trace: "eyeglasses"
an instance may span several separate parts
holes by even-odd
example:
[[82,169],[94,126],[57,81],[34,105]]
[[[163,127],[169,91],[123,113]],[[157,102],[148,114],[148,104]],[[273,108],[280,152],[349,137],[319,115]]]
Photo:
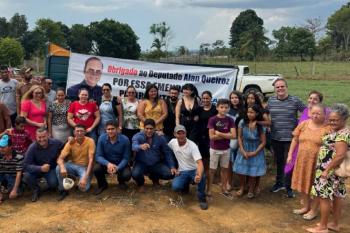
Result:
[[37,95],[42,94],[42,92],[33,92],[33,94]]
[[89,69],[84,72],[87,73],[91,75],[98,75],[98,76],[102,74],[102,71],[100,70]]
[[127,92],[127,94],[136,94],[136,92]]
[[110,91],[110,89],[102,89],[103,92]]

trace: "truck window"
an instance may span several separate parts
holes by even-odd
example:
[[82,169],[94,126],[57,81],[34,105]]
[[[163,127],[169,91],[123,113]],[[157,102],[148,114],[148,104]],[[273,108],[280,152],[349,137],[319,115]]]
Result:
[[249,74],[249,67],[244,67],[243,74]]

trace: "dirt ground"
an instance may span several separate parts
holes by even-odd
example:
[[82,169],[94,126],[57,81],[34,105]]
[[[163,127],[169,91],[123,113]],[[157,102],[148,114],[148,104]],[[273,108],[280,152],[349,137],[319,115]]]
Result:
[[[151,233],[184,232],[239,232],[260,233],[305,232],[302,227],[316,224],[318,219],[309,222],[304,220],[299,216],[292,214],[292,209],[299,206],[298,198],[290,199],[286,198],[283,191],[271,194],[268,190],[272,183],[273,176],[267,176],[262,179],[263,191],[259,197],[249,200],[245,197],[229,200],[219,194],[219,187],[214,185],[213,199],[209,202],[209,209],[205,211],[200,210],[195,195],[195,187],[191,187],[191,193],[182,197],[170,191],[170,184],[164,184],[160,187],[154,187],[148,182],[145,194],[135,192],[135,187],[132,183],[127,191],[122,191],[110,179],[111,185],[107,190],[98,196],[95,196],[91,193],[82,193],[74,189],[67,198],[61,202],[56,201],[57,194],[48,192],[44,193],[37,203],[30,202],[31,194],[27,192],[17,200],[6,200],[0,207],[0,232],[13,233],[11,232],[22,233],[43,232],[47,233],[74,232],[147,232]],[[350,232],[350,198],[346,197],[344,211],[341,223],[341,232]],[[94,182],[92,189],[97,186]],[[350,188],[350,182],[346,185]]]

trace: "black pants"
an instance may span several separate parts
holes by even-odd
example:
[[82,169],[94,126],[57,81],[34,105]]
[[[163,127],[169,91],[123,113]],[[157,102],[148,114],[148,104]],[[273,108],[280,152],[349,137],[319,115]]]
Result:
[[[98,186],[99,187],[103,187],[108,185],[105,175],[105,174],[109,173],[107,171],[107,167],[103,165],[96,163],[94,167],[94,174],[97,180]],[[131,170],[129,166],[127,165],[124,169],[120,170],[117,171],[117,179],[119,184],[125,183],[131,179]]]
[[287,175],[288,174],[284,174],[284,169],[286,162],[287,157],[291,142],[289,141],[281,141],[273,140],[272,138],[271,143],[274,153],[275,159],[277,167],[276,182],[277,185],[284,186],[288,189],[292,188],[291,187],[291,179],[292,173]]

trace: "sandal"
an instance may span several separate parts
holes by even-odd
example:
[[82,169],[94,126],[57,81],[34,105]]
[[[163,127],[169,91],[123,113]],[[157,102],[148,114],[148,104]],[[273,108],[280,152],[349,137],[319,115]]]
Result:
[[[340,228],[338,225],[337,227],[332,225],[329,223],[328,225],[327,223],[327,228],[332,231],[337,232],[341,231],[340,230]],[[321,224],[319,223],[315,224],[318,226]]]
[[242,189],[238,189],[240,190],[236,191],[235,195],[236,193],[236,196],[240,197],[243,196],[244,192],[244,190]]
[[303,215],[307,213],[308,211],[309,210],[301,209],[294,209],[293,212],[294,214],[299,215]]
[[312,214],[307,213],[303,215],[303,219],[306,220],[310,221],[316,218],[318,215],[317,213],[313,214]]
[[233,200],[233,197],[231,193],[226,191],[226,192],[219,193],[228,199],[231,200]]
[[312,227],[310,228],[306,228],[305,230],[312,233],[328,233],[329,232],[328,229],[319,230],[317,227]]
[[254,193],[252,192],[248,192],[247,197],[249,199],[255,198],[254,197]]

